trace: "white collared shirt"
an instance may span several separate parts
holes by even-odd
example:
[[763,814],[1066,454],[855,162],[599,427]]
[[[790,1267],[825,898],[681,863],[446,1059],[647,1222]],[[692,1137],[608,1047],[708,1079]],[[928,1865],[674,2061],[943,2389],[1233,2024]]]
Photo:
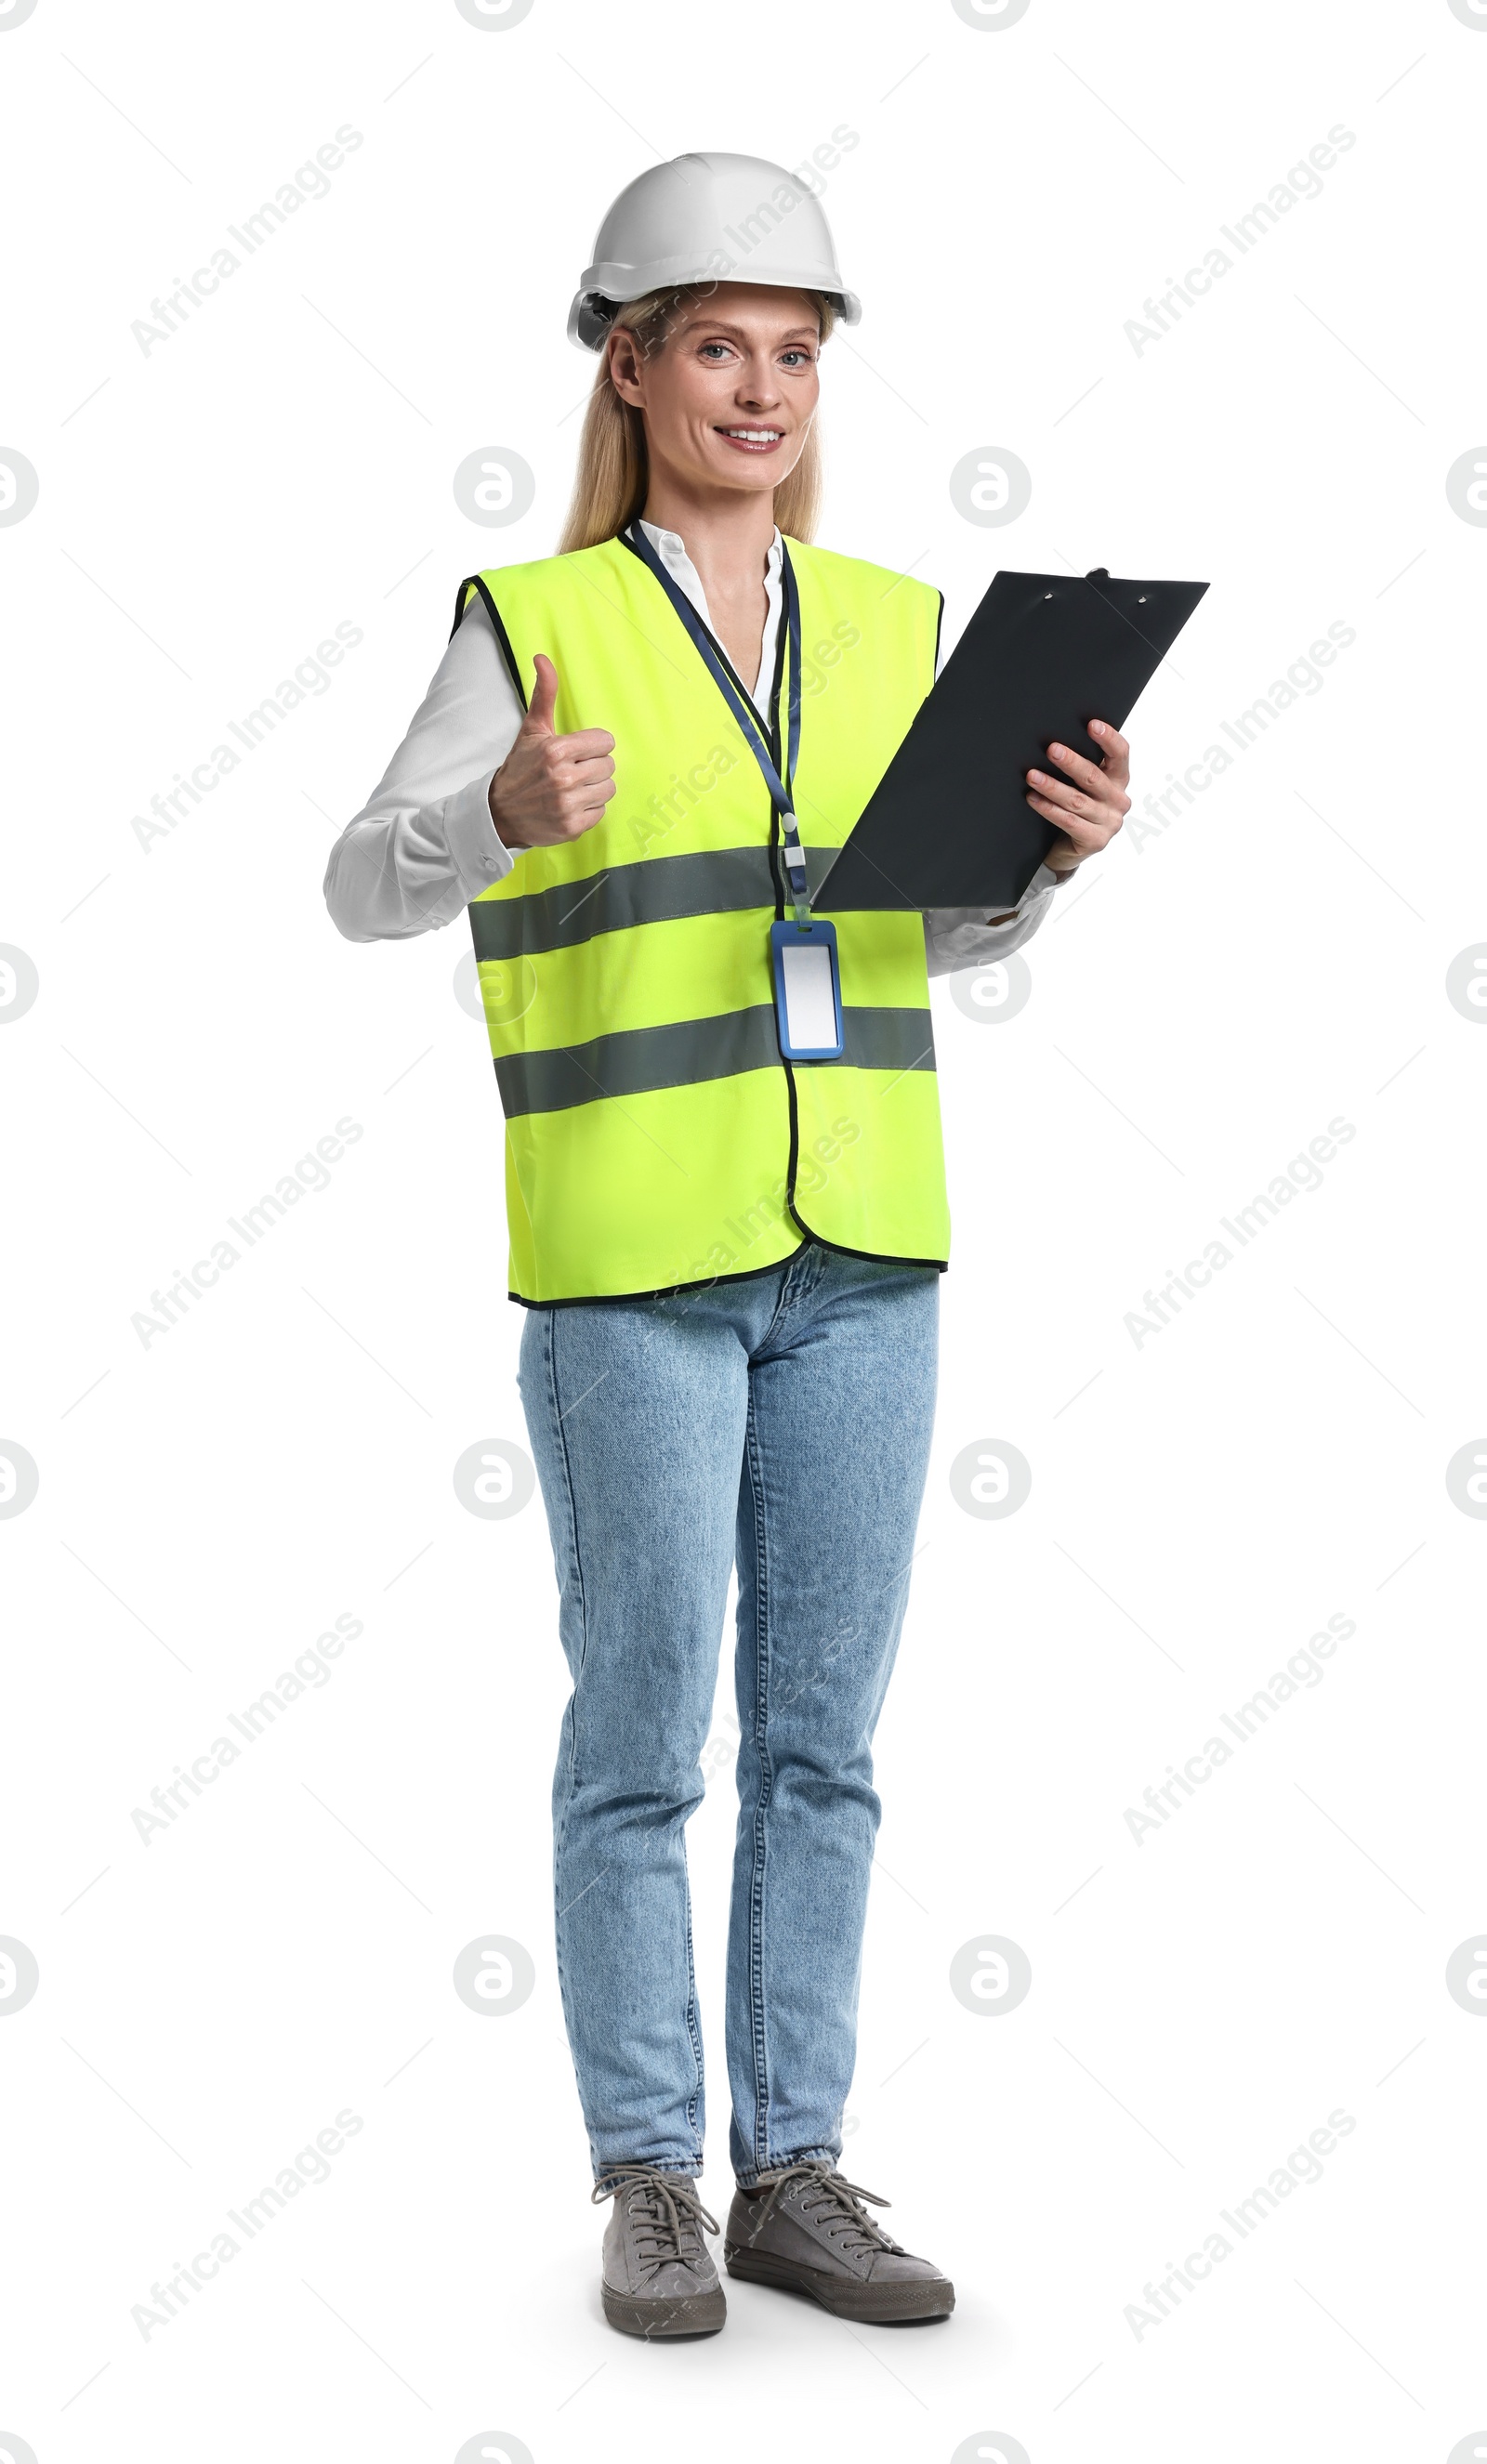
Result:
[[[511,871],[522,854],[500,842],[489,811],[489,785],[520,732],[523,712],[483,603],[477,600],[454,633],[427,692],[379,784],[331,849],[324,886],[327,907],[342,935],[355,941],[409,937],[449,924],[482,891]],[[979,911],[939,910],[924,915],[928,971],[937,976],[1005,957],[1032,935],[1054,895],[1054,876],[1040,867],[1010,922],[992,926]],[[781,538],[776,528],[766,565],[766,611],[753,701],[766,718],[781,612]],[[679,535],[646,522],[642,526],[665,565],[712,629],[702,583]]]

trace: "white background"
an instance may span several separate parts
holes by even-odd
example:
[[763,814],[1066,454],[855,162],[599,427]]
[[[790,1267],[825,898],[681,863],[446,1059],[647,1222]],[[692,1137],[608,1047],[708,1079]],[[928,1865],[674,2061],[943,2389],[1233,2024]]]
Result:
[[[7,1025],[10,1316],[0,1435],[39,1465],[36,1501],[0,1528],[10,1598],[1,1926],[39,1961],[40,1989],[0,2027],[6,2117],[3,2454],[453,2459],[470,2440],[544,2464],[669,2454],[1032,2457],[1428,2459],[1485,2451],[1482,2023],[1446,1991],[1446,1960],[1487,1918],[1482,1854],[1482,1525],[1447,1496],[1446,1463],[1483,1433],[1481,1028],[1446,998],[1447,965],[1487,935],[1478,732],[1483,531],[1452,510],[1445,473],[1484,436],[1478,244],[1487,33],[1446,5],[1034,1],[1018,24],[977,28],[937,4],[721,11],[540,0],[521,25],[481,31],[444,0],[217,10],[46,0],[0,38],[10,346],[0,439],[40,473],[36,509],[0,536],[11,764],[4,939],[34,962],[39,997]],[[551,1953],[546,1795],[564,1684],[542,1507],[477,1520],[451,1482],[466,1446],[522,1438],[489,1052],[454,991],[465,927],[397,947],[342,942],[320,898],[327,847],[376,779],[440,653],[460,576],[554,547],[592,363],[564,340],[566,309],[608,200],[654,158],[709,145],[798,162],[840,125],[855,133],[824,199],[864,321],[826,354],[827,543],[941,583],[951,641],[996,565],[1207,577],[1211,592],[1133,721],[1138,808],[1339,621],[1357,640],[1169,829],[1094,865],[1029,951],[1032,998],[1001,1025],[935,996],[956,1227],[935,1461],[901,1660],[878,1738],[885,1804],[846,2164],[960,2287],[948,2326],[877,2331],[741,2286],[721,2339],[653,2350],[609,2332]],[[344,621],[365,635],[330,682],[148,853],[130,824]],[[278,1725],[144,1847],[130,1817],[343,1613],[366,1631]],[[1123,1815],[1335,1614],[1357,1633],[1235,1758],[1138,1846]],[[144,354],[130,325],[346,123],[363,145],[178,333]],[[364,2123],[330,2169],[147,2341],[129,2314],[345,2107]],[[364,1135],[175,1328],[143,1346],[130,1319],[345,1115]],[[1124,324],[1341,122],[1357,143],[1163,340],[1135,352]],[[1124,1319],[1339,1115],[1357,1134],[1179,1317],[1137,1346]],[[1123,2313],[1340,2107],[1357,2126],[1179,2309],[1137,2337]],[[720,2014],[729,1807],[723,1678],[716,1775],[691,1838],[713,2096],[709,2196],[728,2198]],[[454,469],[479,447],[513,449],[537,474],[532,511],[508,532],[476,527],[453,500]],[[453,1991],[453,1962],[486,1928],[528,1947],[538,1981],[522,2009],[480,2019]],[[1005,532],[964,520],[947,487],[964,453],[1002,446],[1032,472],[1032,504]],[[1033,1988],[1015,2013],[963,2008],[948,1968],[982,1927],[1025,1948]],[[951,1460],[1000,1439],[1032,1463],[1032,1497],[1005,1521],[954,1503]],[[636,1512],[666,1464],[634,1464]]]

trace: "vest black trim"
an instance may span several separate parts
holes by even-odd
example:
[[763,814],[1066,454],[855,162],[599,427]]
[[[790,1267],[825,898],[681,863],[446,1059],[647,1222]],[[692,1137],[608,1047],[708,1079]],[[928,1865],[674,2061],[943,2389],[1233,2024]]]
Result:
[[711,1291],[714,1287],[759,1280],[769,1274],[786,1274],[804,1246],[810,1242],[833,1255],[943,1275],[947,1271],[945,1261],[858,1250],[826,1240],[802,1225],[802,1241],[785,1258],[765,1266],[721,1273],[661,1287],[619,1294],[565,1297],[540,1303],[511,1289],[508,1299],[530,1311],[591,1308],[619,1308]]
[[468,578],[459,584],[451,640],[457,629],[467,606],[466,593],[474,586],[487,611],[500,650],[523,713],[528,709],[528,697],[505,627],[492,595],[482,577],[477,574]]

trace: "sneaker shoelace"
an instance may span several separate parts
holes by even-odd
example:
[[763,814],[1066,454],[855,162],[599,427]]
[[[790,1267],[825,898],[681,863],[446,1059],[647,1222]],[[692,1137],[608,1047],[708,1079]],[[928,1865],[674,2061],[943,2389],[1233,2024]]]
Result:
[[828,2165],[817,2162],[789,2166],[768,2179],[768,2194],[758,2211],[751,2238],[757,2238],[780,2196],[795,2183],[803,2185],[798,2202],[801,2213],[824,2232],[828,2240],[844,2255],[856,2257],[881,2251],[902,2255],[899,2246],[867,2213],[862,2202],[885,2209],[892,2203],[860,2186],[854,2186]]
[[648,2275],[670,2263],[694,2264],[706,2254],[700,2236],[703,2228],[716,2234],[720,2230],[718,2222],[701,2204],[690,2177],[637,2165],[612,2167],[596,2184],[590,2198],[595,2205],[610,2197],[625,2199],[633,2233],[633,2255]]

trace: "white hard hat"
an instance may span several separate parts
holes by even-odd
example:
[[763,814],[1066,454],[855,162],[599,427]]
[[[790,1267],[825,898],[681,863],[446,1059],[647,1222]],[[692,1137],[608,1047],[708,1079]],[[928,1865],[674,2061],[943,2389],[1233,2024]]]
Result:
[[728,153],[689,153],[647,170],[623,190],[606,214],[594,241],[594,261],[585,273],[569,312],[568,338],[588,349],[601,348],[618,304],[674,285],[732,280],[820,292],[832,298],[845,323],[857,323],[861,302],[842,283],[827,221],[816,195],[799,174],[759,158]]

